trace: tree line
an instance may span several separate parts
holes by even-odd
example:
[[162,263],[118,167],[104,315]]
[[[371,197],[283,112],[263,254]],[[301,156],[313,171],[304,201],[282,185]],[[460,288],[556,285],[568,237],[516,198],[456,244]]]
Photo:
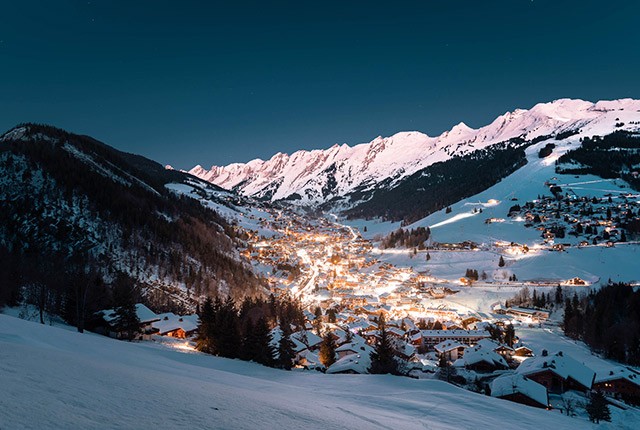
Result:
[[[199,312],[200,322],[198,328],[197,349],[203,352],[223,357],[253,361],[268,366],[291,369],[295,355],[291,334],[299,329],[304,329],[305,318],[300,302],[288,296],[277,298],[272,295],[267,299],[257,298],[245,298],[239,305],[230,297],[224,300],[207,298]],[[273,344],[272,328],[279,327],[280,338],[276,348]]]
[[601,353],[607,358],[635,366],[640,365],[640,292],[628,284],[622,283],[611,283],[596,291],[592,291],[587,295],[581,298],[575,293],[572,298],[566,298],[564,303],[565,313],[563,323],[564,331],[567,336],[584,341],[594,350]]
[[379,217],[388,221],[402,221],[403,225],[408,225],[454,203],[483,191],[526,164],[526,157],[522,146],[524,142],[520,139],[495,145],[488,149],[478,150],[466,155],[435,163],[403,180],[400,184],[390,189],[377,189],[371,199],[347,211],[346,215],[350,218],[363,218],[370,219]]

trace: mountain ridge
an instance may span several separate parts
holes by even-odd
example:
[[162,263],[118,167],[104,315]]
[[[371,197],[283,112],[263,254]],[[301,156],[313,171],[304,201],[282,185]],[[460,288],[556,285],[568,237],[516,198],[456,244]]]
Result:
[[592,102],[576,99],[560,99],[547,103],[538,103],[530,109],[516,109],[499,116],[486,126],[474,129],[461,122],[437,136],[432,137],[418,131],[403,131],[386,138],[379,136],[369,142],[350,146],[346,144],[334,145],[327,149],[301,150],[288,154],[278,152],[268,160],[255,159],[245,163],[233,163],[226,166],[213,166],[208,170],[199,165],[188,171],[193,175],[227,189],[232,189],[242,194],[271,201],[284,200],[293,200],[302,205],[319,205],[334,199],[346,196],[357,190],[371,190],[384,181],[387,187],[392,187],[411,175],[437,162],[443,161],[516,138],[521,138],[529,141],[545,135],[557,135],[561,133],[584,128],[587,134],[605,133],[613,130],[618,122],[640,119],[640,100],[626,99]]

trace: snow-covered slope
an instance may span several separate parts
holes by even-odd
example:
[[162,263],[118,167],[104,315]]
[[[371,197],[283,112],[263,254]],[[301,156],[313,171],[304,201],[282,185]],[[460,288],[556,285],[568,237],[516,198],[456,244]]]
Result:
[[276,370],[245,362],[163,349],[151,343],[126,343],[91,334],[80,334],[54,327],[40,325],[0,314],[0,428],[21,429],[117,428],[264,429],[274,428],[371,429],[382,428],[405,429],[484,429],[507,428],[535,429],[546,428],[578,429],[591,427],[586,420],[568,418],[556,411],[545,411],[469,392],[437,380],[420,380],[389,376],[357,375],[326,375],[317,373]]
[[290,155],[279,153],[266,161],[256,159],[246,163],[238,163],[225,166],[213,166],[209,171],[198,165],[190,170],[191,174],[228,189],[236,189],[243,194],[272,200],[291,199],[303,204],[313,204],[326,202],[337,196],[345,196],[357,190],[368,190],[383,182],[392,184],[436,162],[463,155],[518,136],[527,140],[546,135],[555,135],[580,128],[585,135],[606,134],[616,129],[616,124],[623,123],[622,129],[639,127],[628,123],[640,120],[640,100],[625,99],[593,103],[581,100],[562,99],[547,103],[538,104],[529,110],[518,109],[500,116],[487,126],[474,130],[462,122],[435,138],[419,132],[401,132],[387,138],[379,137],[370,142],[351,147],[347,144],[337,145],[325,150],[298,151]]
[[[380,260],[401,266],[411,266],[420,271],[428,272],[437,278],[455,281],[470,267],[489,274],[490,281],[501,282],[514,273],[521,281],[554,280],[559,282],[576,276],[594,283],[611,279],[616,282],[640,282],[640,269],[637,264],[640,248],[637,242],[618,243],[615,247],[607,247],[603,241],[596,246],[576,246],[585,238],[568,235],[557,242],[573,245],[564,252],[553,252],[542,246],[541,231],[533,227],[526,228],[524,217],[507,217],[510,206],[536,200],[539,196],[550,195],[548,183],[552,182],[578,198],[605,198],[612,194],[614,201],[621,201],[620,194],[629,195],[630,201],[640,201],[639,193],[631,190],[628,184],[619,179],[605,179],[592,175],[558,174],[555,170],[555,161],[563,154],[580,146],[580,134],[559,141],[552,138],[526,148],[527,164],[495,185],[482,192],[451,205],[451,211],[443,209],[405,227],[410,230],[419,227],[430,227],[430,242],[453,243],[472,241],[481,246],[476,252],[438,252],[431,249],[429,262],[420,253],[416,259],[408,250],[380,250]],[[456,300],[475,309],[486,311],[485,305],[514,296],[516,290],[505,289],[502,296],[489,293],[476,294],[478,286],[456,295]],[[366,220],[342,220],[340,221],[358,229],[363,236],[370,239],[379,238],[397,229],[400,223],[383,222],[378,219]],[[510,244],[512,242],[529,245],[529,253],[510,252],[509,246],[495,247],[496,243]],[[538,153],[548,142],[556,145],[551,156],[539,158]],[[498,265],[501,254],[507,263],[502,269]],[[594,134],[606,133],[595,129]],[[622,121],[622,112],[616,112]],[[468,298],[462,299],[467,293],[471,293]],[[490,218],[499,221],[489,223]]]

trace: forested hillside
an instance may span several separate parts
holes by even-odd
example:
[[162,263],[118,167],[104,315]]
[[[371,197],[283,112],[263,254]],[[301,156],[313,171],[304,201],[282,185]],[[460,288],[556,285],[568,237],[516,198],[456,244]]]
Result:
[[443,162],[436,163],[412,175],[392,189],[378,189],[371,199],[345,212],[349,218],[373,218],[380,217],[385,220],[400,221],[407,225],[460,200],[485,190],[513,172],[526,163],[525,153],[520,141],[495,145],[487,149],[475,151],[467,156],[452,158]]
[[237,252],[237,242],[242,232],[231,226],[215,212],[202,206],[197,200],[176,195],[166,188],[165,184],[195,179],[184,173],[167,169],[143,157],[118,151],[89,137],[76,135],[50,126],[27,124],[14,128],[0,138],[0,275],[0,303],[16,301],[20,296],[58,313],[63,313],[78,298],[87,305],[87,311],[109,305],[111,286],[120,283],[128,284],[138,297],[159,310],[189,308],[195,304],[194,299],[205,295],[228,294],[238,297],[260,293],[262,289],[259,281]]
[[612,179],[621,178],[628,182],[633,189],[640,190],[640,177],[638,173],[640,169],[640,134],[626,131],[618,131],[602,137],[596,136],[583,138],[581,147],[568,152],[559,158],[556,170],[558,173],[577,174],[594,174],[606,179]]

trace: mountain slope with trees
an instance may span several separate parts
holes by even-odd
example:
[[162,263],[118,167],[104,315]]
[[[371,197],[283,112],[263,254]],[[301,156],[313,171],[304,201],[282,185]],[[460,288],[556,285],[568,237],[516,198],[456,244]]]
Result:
[[262,293],[262,284],[236,250],[243,233],[227,223],[223,218],[194,199],[179,196],[167,188],[165,184],[199,180],[184,173],[168,169],[141,156],[121,152],[90,137],[77,135],[50,126],[23,124],[0,136],[0,281],[0,303],[15,303],[23,297],[47,312],[72,315],[81,320],[96,309],[114,306],[112,291],[116,284],[126,284],[135,295],[158,310],[182,310],[193,307],[198,297],[221,294],[240,297]]

